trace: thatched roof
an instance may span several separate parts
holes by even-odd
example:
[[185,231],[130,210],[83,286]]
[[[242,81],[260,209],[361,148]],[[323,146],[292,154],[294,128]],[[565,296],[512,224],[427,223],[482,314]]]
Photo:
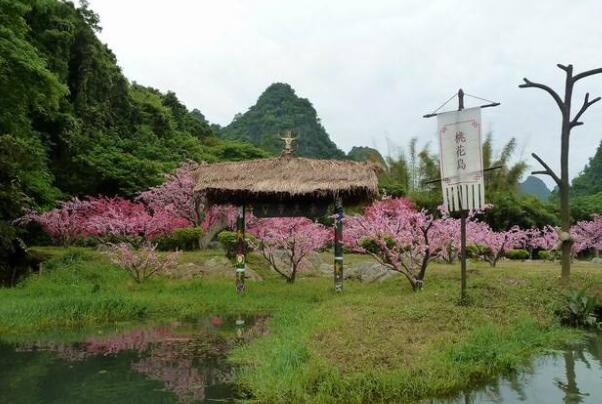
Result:
[[197,196],[204,195],[210,203],[244,203],[296,200],[326,200],[333,201],[337,196],[348,202],[358,202],[373,199],[378,193],[377,166],[372,163],[336,160],[325,160],[284,156],[278,158],[262,159],[237,162],[219,163],[200,166],[196,174],[196,184],[194,191]]

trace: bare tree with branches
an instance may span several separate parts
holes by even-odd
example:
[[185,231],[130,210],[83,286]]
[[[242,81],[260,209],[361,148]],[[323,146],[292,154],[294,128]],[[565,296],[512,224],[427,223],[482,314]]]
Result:
[[599,101],[602,97],[596,97],[590,101],[588,92],[585,96],[584,101],[579,111],[571,119],[571,105],[574,85],[580,80],[590,76],[602,73],[602,68],[593,69],[574,75],[572,65],[564,65],[558,64],[557,66],[566,73],[564,100],[549,86],[531,81],[524,77],[524,84],[519,85],[520,88],[538,88],[550,94],[560,109],[562,116],[561,141],[561,171],[559,177],[536,153],[531,154],[542,166],[543,170],[531,172],[535,175],[540,174],[548,175],[557,183],[560,199],[561,232],[560,236],[562,251],[562,280],[567,281],[570,275],[570,257],[572,242],[569,231],[571,226],[569,199],[569,146],[571,130],[575,127],[583,124],[579,119],[590,106]]

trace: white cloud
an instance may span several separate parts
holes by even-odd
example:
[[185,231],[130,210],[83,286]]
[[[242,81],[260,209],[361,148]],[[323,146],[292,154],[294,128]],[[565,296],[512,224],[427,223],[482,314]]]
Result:
[[[461,1],[305,1],[301,2],[266,0],[245,1],[139,0],[91,0],[91,7],[101,16],[102,38],[116,54],[120,65],[129,79],[164,90],[173,90],[191,108],[197,107],[213,122],[227,124],[237,112],[244,112],[271,82],[280,81],[291,83],[299,95],[311,100],[333,140],[346,151],[354,145],[376,145],[383,152],[387,152],[386,137],[398,145],[405,145],[411,136],[417,136],[424,141],[435,140],[435,121],[421,118],[423,114],[435,108],[461,86],[469,93],[501,101],[503,106],[484,111],[485,128],[492,127],[499,143],[515,135],[526,158],[534,150],[555,168],[559,167],[560,115],[551,98],[537,89],[517,89],[523,76],[552,85],[562,93],[563,72],[555,67],[555,63],[573,63],[578,71],[601,66],[602,2],[596,0],[498,1],[483,0]],[[577,175],[593,154],[602,136],[602,106],[600,102],[584,116],[585,125],[575,129],[571,142],[571,173]],[[602,75],[581,82],[573,101],[579,108],[585,90],[602,96]]]

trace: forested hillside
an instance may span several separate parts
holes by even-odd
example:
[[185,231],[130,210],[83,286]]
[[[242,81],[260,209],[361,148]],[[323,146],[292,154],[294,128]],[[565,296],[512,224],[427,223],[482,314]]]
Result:
[[274,83],[263,92],[255,104],[246,113],[237,115],[229,125],[222,129],[221,134],[224,139],[248,141],[275,154],[279,153],[282,148],[282,143],[279,139],[283,130],[292,129],[298,138],[296,155],[323,158],[345,158],[345,155],[330,138],[320,121],[314,108],[309,100],[298,97],[290,85],[282,83]]
[[0,0],[0,198],[1,254],[11,251],[16,230],[10,222],[23,213],[23,207],[42,208],[52,206],[59,199],[85,194],[128,195],[161,182],[163,173],[176,167],[185,159],[214,161],[224,159],[234,160],[267,156],[265,152],[249,144],[222,141],[216,137],[200,111],[189,112],[173,93],[164,94],[154,89],[131,83],[125,78],[117,64],[115,56],[96,36],[99,26],[98,18],[83,1],[79,10],[72,3],[55,0]]

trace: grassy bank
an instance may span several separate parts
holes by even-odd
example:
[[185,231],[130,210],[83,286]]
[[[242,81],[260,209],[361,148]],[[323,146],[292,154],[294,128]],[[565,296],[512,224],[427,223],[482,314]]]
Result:
[[[435,265],[429,270],[424,291],[414,294],[400,277],[374,284],[345,282],[345,293],[338,295],[332,293],[332,279],[324,277],[301,278],[295,285],[289,285],[274,277],[251,283],[245,296],[235,296],[232,279],[208,276],[201,279],[185,280],[155,278],[140,286],[129,280],[126,274],[114,267],[99,253],[84,249],[45,249],[55,257],[47,262],[41,275],[32,277],[15,288],[0,290],[0,336],[9,337],[17,335],[35,338],[37,334],[68,327],[73,328],[116,321],[193,317],[203,314],[263,313],[272,315],[269,334],[233,351],[231,358],[240,365],[238,379],[241,390],[251,397],[263,402],[315,401],[324,402],[398,401],[451,393],[474,381],[517,368],[534,354],[553,348],[578,336],[577,332],[559,327],[553,311],[561,296],[557,265],[504,262],[494,269],[479,263],[470,264],[469,284],[470,306],[457,306],[459,280],[457,266]],[[602,267],[578,262],[574,267],[573,286],[593,285],[592,290],[602,295]],[[193,262],[209,258],[220,252],[186,253],[181,260]],[[251,257],[257,272],[267,274],[258,259]],[[350,260],[362,260],[366,257],[353,256]]]

